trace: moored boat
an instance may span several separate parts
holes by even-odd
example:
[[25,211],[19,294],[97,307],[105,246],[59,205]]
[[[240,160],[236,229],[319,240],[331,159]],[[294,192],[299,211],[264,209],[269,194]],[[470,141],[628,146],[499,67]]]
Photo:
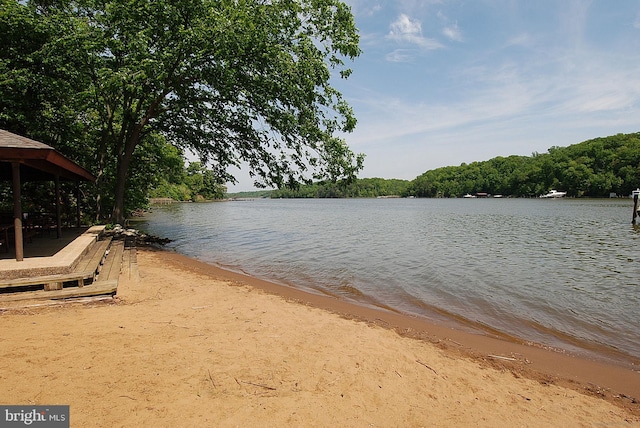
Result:
[[560,198],[565,196],[566,194],[566,192],[561,192],[554,189],[553,188],[550,192],[544,195],[541,195],[540,198]]

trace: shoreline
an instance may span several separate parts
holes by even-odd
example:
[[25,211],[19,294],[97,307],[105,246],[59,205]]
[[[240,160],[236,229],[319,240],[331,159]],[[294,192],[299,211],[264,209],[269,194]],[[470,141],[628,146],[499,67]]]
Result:
[[551,338],[553,343],[538,342],[515,335],[479,321],[475,321],[457,314],[421,301],[419,306],[426,314],[418,314],[409,312],[387,305],[380,301],[365,294],[358,293],[351,297],[334,293],[320,287],[305,287],[294,283],[280,282],[246,273],[241,267],[222,265],[201,260],[196,256],[190,256],[179,252],[175,249],[158,246],[153,246],[155,250],[178,254],[228,273],[252,280],[260,281],[268,284],[267,289],[271,287],[281,287],[281,291],[276,291],[275,294],[285,293],[289,290],[298,290],[305,294],[323,296],[361,307],[384,312],[389,312],[412,319],[424,321],[426,324],[463,331],[472,334],[479,334],[522,345],[536,347],[574,356],[581,359],[597,361],[633,370],[640,371],[640,358],[624,352],[605,344],[588,341],[556,330],[549,329],[531,322],[525,323],[535,331],[541,332],[547,339]]
[[[598,361],[634,370],[640,370],[640,358],[618,350],[610,346],[580,339],[556,330],[546,329],[542,326],[534,326],[532,322],[527,324],[536,331],[542,330],[547,336],[555,340],[557,344],[548,344],[524,338],[504,331],[478,321],[474,321],[457,314],[421,301],[419,306],[426,314],[416,314],[383,304],[379,301],[361,294],[354,298],[350,298],[335,294],[321,288],[311,288],[307,289],[298,287],[294,284],[279,283],[266,279],[260,279],[286,288],[299,289],[304,292],[311,294],[318,294],[368,308],[385,312],[390,312],[413,319],[422,320],[429,325],[433,324],[445,328],[449,328],[473,334],[483,335],[523,345],[541,348],[575,356],[582,359]],[[213,264],[214,267],[251,278],[258,278],[249,274],[227,267]],[[357,298],[361,296],[366,296],[361,301]],[[196,260],[201,261],[194,257],[186,256]]]
[[[496,331],[477,329],[477,333],[442,325],[407,314],[358,304],[328,294],[312,293],[302,289],[276,283],[213,265],[171,250],[156,248],[152,250],[165,253],[170,260],[186,269],[195,271],[219,279],[242,283],[284,299],[330,312],[345,318],[360,321],[394,331],[401,336],[430,342],[449,352],[474,359],[490,366],[510,370],[514,373],[544,383],[548,382],[607,399],[624,407],[628,404],[640,414],[640,367],[618,364],[612,361],[595,360],[560,349],[532,343]],[[461,325],[470,327],[458,320]]]
[[0,402],[8,404],[41,405],[70,405],[72,426],[253,426],[264,423],[273,426],[525,426],[640,426],[640,373],[551,351],[445,327],[397,313],[366,307],[328,296],[315,294],[228,271],[175,252],[140,246],[135,256],[121,270],[117,297],[18,307],[0,311],[0,362]]

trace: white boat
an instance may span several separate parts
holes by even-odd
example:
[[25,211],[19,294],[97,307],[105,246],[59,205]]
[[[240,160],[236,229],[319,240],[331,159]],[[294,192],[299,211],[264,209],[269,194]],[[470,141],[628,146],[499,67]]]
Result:
[[540,198],[560,198],[565,196],[566,194],[566,192],[561,192],[554,189],[548,193],[544,195],[541,195]]
[[472,195],[468,193],[464,195],[463,198],[476,198],[476,196],[474,195]]

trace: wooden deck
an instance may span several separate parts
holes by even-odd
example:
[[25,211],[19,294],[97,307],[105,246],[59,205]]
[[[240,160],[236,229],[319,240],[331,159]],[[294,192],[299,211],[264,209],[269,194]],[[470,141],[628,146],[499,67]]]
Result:
[[80,260],[96,241],[100,240],[104,233],[104,226],[94,226],[88,229],[84,229],[75,234],[65,232],[63,239],[39,238],[34,240],[29,246],[30,255],[25,250],[25,257],[23,261],[17,261],[13,258],[0,258],[0,283],[6,280],[27,277],[69,273],[73,271]]
[[[62,263],[57,263],[55,269],[42,266],[47,261],[40,260],[32,261],[32,265],[38,265],[38,269],[31,270],[31,275],[23,273],[29,270],[21,269],[21,276],[10,275],[0,280],[0,303],[24,300],[53,300],[102,295],[115,295],[117,289],[124,251],[124,241],[114,241],[109,237],[101,237],[102,228],[94,240],[89,240],[85,237],[76,239],[73,251],[79,255],[75,258],[70,249],[63,255],[67,264],[66,269],[58,266]],[[55,256],[47,258],[51,265],[55,260]],[[48,271],[55,272],[50,274],[41,274]]]
[[[57,253],[83,234],[90,230],[86,226],[79,228],[64,228],[61,238],[57,238],[55,231],[41,230],[37,231],[31,230],[25,230],[23,233],[25,237],[24,256],[27,263],[31,258],[46,257],[50,257]],[[0,233],[0,241],[4,241],[7,237],[9,242],[6,246],[3,244],[0,250],[0,262],[7,260],[15,260],[15,250],[13,242],[14,238],[14,230],[13,225],[8,225],[8,234]]]

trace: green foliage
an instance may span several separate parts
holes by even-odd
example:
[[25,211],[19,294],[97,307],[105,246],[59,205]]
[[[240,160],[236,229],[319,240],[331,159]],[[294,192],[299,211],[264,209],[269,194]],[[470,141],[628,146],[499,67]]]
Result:
[[185,168],[181,160],[179,169],[174,169],[172,174],[169,174],[159,180],[157,184],[150,192],[150,197],[155,198],[171,198],[178,201],[198,201],[220,199],[224,198],[226,190],[226,186],[218,180],[212,170],[206,168],[199,162],[192,162]]
[[428,171],[416,178],[412,183],[410,194],[421,197],[458,197],[468,193],[472,194],[480,192],[525,197],[537,196],[547,192],[551,189],[566,191],[568,196],[607,197],[612,192],[622,195],[627,195],[640,185],[640,133],[632,133],[594,139],[566,147],[551,147],[546,154],[535,153],[530,157],[519,156],[499,157],[487,161],[440,168]]
[[408,180],[373,178],[366,178],[362,179],[356,179],[349,182],[340,182],[336,183],[326,182],[319,182],[308,185],[303,185],[295,189],[283,189],[275,190],[270,193],[270,198],[354,198],[361,197],[365,198],[397,196],[407,196],[410,184]]
[[192,201],[192,195],[191,191],[187,185],[183,183],[171,183],[166,180],[162,180],[150,193],[150,198],[170,198],[177,201]]
[[353,178],[362,167],[363,155],[355,155],[336,134],[353,130],[356,121],[353,112],[330,82],[333,74],[346,78],[351,72],[343,62],[359,56],[359,37],[349,7],[339,0],[277,0],[266,2],[247,0],[193,0],[178,2],[166,0],[66,0],[53,2],[41,0],[0,0],[0,127],[48,143],[89,168],[98,176],[95,210],[98,217],[108,217],[105,207],[112,206],[111,217],[118,222],[130,208],[141,203],[149,185],[146,163],[149,146],[153,152],[159,140],[196,153],[211,169],[213,177],[203,175],[205,189],[213,181],[235,181],[226,168],[246,162],[258,186],[281,186],[321,179],[334,180]]
[[255,191],[248,191],[229,193],[225,194],[225,198],[265,198],[269,197],[273,190],[259,190]]

